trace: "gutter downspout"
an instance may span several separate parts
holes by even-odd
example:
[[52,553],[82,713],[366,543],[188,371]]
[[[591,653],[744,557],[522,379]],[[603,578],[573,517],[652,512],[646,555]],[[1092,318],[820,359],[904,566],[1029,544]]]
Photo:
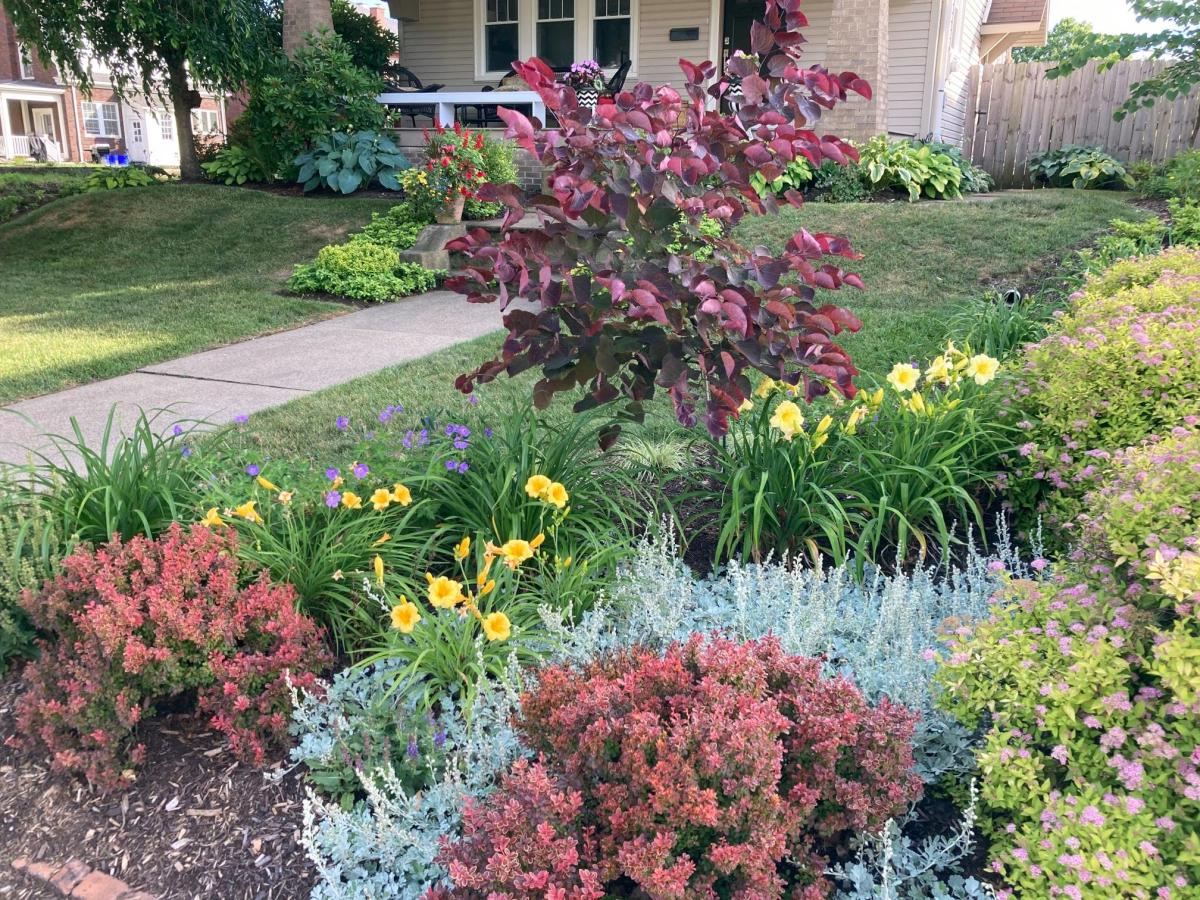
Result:
[[951,0],[939,0],[937,7],[936,35],[937,36],[932,84],[933,89],[929,95],[932,106],[929,111],[929,125],[928,132],[934,141],[941,141],[941,127],[945,96],[945,76],[948,39],[943,26],[947,20],[946,9]]

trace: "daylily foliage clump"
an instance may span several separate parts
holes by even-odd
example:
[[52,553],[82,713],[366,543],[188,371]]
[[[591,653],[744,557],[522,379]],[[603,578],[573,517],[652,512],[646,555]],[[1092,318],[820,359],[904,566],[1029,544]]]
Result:
[[[834,390],[853,397],[855,368],[833,337],[861,325],[847,309],[818,303],[816,290],[863,285],[859,278],[828,261],[830,257],[859,258],[845,238],[799,231],[779,253],[738,245],[730,233],[746,215],[777,212],[775,197],[760,197],[749,183],[755,172],[773,180],[795,160],[848,162],[858,155],[848,143],[814,131],[822,110],[831,109],[853,91],[870,98],[870,87],[856,75],[800,65],[805,20],[797,0],[768,0],[765,21],[752,26],[753,55],[733,58],[721,78],[711,63],[682,62],[686,98],[673,88],[642,83],[592,111],[540,60],[514,64],[518,73],[542,98],[559,127],[545,130],[518,112],[500,108],[510,136],[549,168],[548,191],[528,201],[546,222],[537,230],[513,229],[528,207],[516,186],[484,186],[480,194],[507,206],[504,236],[497,242],[480,228],[448,246],[471,257],[467,273],[446,282],[475,302],[530,300],[537,308],[509,308],[504,320],[509,333],[500,356],[457,381],[461,389],[540,366],[543,374],[534,389],[534,403],[543,408],[557,392],[585,386],[577,411],[623,399],[618,418],[638,421],[657,387],[669,391],[679,421],[692,426],[701,414],[711,434],[720,436],[751,391],[750,369],[801,387],[808,399]],[[716,108],[735,81],[740,81],[743,101],[731,115]],[[620,425],[609,425],[601,441],[614,441]],[[801,197],[793,191],[785,199],[798,206]],[[680,241],[662,240],[675,228]]]

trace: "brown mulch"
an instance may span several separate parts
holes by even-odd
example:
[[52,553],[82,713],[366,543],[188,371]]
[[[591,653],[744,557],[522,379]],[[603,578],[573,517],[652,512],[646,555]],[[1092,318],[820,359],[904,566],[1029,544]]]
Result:
[[[277,782],[267,779],[263,771],[233,760],[222,737],[207,728],[203,719],[191,714],[174,714],[151,720],[138,732],[148,751],[132,789],[102,797],[77,780],[49,771],[44,757],[35,750],[19,750],[0,744],[0,899],[37,900],[59,896],[52,889],[7,870],[9,861],[20,857],[57,863],[74,856],[164,900],[301,900],[309,895],[313,877],[299,840],[303,791],[295,771]],[[19,691],[19,678],[10,674],[0,685],[0,736],[15,733],[14,704]]]

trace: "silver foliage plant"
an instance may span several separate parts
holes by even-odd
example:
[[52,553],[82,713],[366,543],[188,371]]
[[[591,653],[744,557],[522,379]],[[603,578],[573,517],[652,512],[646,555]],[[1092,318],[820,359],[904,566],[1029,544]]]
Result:
[[[367,799],[348,810],[308,789],[305,805],[302,841],[318,875],[312,900],[420,900],[429,888],[443,882],[447,873],[435,862],[441,837],[459,834],[463,804],[467,798],[482,799],[493,789],[495,781],[522,752],[510,722],[517,707],[518,693],[502,684],[482,685],[471,707],[443,717],[451,750],[447,764],[420,793],[409,792],[387,769],[360,776]],[[310,751],[333,744],[320,733],[337,720],[336,701],[320,711],[322,703],[306,696],[298,708],[300,734],[311,728],[315,733],[308,741]],[[351,669],[339,676],[338,689],[353,694],[387,691],[393,683],[395,672],[385,669]]]

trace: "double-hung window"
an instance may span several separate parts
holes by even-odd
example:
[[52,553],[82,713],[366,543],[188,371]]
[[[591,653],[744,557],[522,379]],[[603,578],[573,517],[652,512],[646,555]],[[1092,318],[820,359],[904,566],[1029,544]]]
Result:
[[218,133],[219,129],[218,124],[218,116],[215,110],[197,109],[192,111],[193,129],[194,133],[200,135],[212,135]]
[[537,0],[536,54],[552,67],[557,69],[568,68],[575,61],[575,0]]
[[84,127],[85,134],[94,137],[120,137],[120,129],[118,107],[116,103],[104,102],[86,102],[82,103]]
[[495,72],[506,73],[510,71],[512,62],[520,57],[520,49],[518,0],[485,0],[484,47],[485,68],[487,72]]
[[18,45],[18,52],[20,63],[20,77],[24,80],[32,80],[35,76],[32,53],[26,45],[22,43]]
[[593,57],[603,68],[617,68],[626,60],[631,58],[632,32],[631,0],[588,0],[595,3],[593,29]]

